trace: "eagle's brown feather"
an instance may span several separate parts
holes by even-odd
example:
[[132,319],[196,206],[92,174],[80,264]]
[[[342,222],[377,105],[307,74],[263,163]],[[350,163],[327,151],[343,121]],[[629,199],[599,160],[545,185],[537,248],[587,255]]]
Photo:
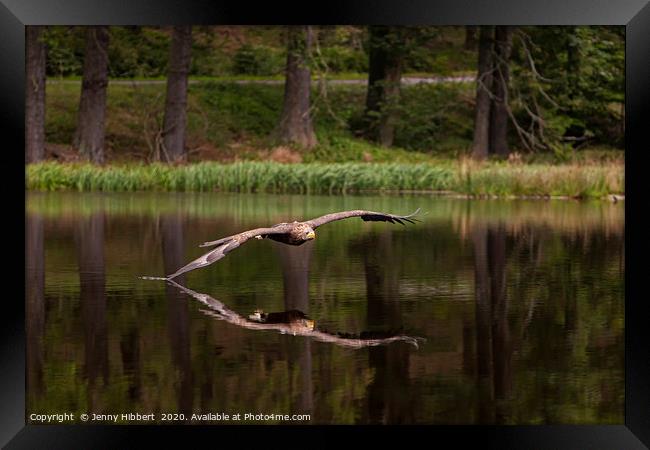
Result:
[[300,245],[315,237],[314,229],[327,223],[352,217],[359,217],[365,221],[382,221],[404,225],[404,222],[413,223],[418,220],[413,218],[419,211],[419,209],[410,215],[402,216],[378,212],[362,210],[355,210],[329,214],[304,222],[282,223],[271,227],[254,229],[201,244],[201,247],[216,246],[215,248],[169,275],[166,279],[171,279],[189,271],[209,265],[223,258],[227,254],[252,238],[267,238],[290,245]]

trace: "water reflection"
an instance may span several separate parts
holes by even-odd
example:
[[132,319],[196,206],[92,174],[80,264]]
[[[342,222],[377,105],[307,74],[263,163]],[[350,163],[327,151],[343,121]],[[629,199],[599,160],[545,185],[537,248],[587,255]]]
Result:
[[[313,415],[310,423],[623,423],[623,391],[624,205],[559,202],[475,202],[419,197],[314,197],[191,195],[29,195],[27,204],[26,257],[27,409],[38,413],[77,412],[251,412]],[[428,212],[423,222],[409,228],[347,220],[324,229],[316,240],[295,248],[267,241],[251,242],[208,270],[182,276],[173,284],[138,280],[138,274],[169,273],[203,250],[192,244],[260,225],[347,209],[406,210],[420,206]],[[257,308],[270,313],[298,311],[315,321],[315,326],[297,313],[267,316],[267,323],[248,316]],[[412,342],[394,335],[421,336],[427,341]]]
[[[286,311],[298,310],[305,315],[309,315],[309,274],[310,264],[313,252],[314,241],[309,241],[300,246],[289,246],[276,243],[272,244],[279,254],[283,278],[283,287],[284,307]],[[290,389],[298,393],[297,400],[292,403],[290,411],[294,414],[313,414],[312,352],[310,339],[306,339],[296,348],[297,352],[289,355],[290,366],[297,364],[300,375],[295,387],[292,379]]]
[[[394,331],[403,329],[403,320],[400,305],[398,263],[400,257],[394,253],[398,251],[393,241],[393,233],[386,231],[367,235],[350,242],[351,253],[359,255],[363,262],[366,290],[367,307],[366,314],[368,327],[375,328],[388,324]],[[409,354],[410,350],[407,346],[369,349],[369,366],[374,370],[375,376],[367,388],[367,421],[371,423],[413,423],[412,412],[415,406],[412,402],[417,400],[411,397],[409,387]]]
[[[187,301],[178,291],[171,286],[166,286],[165,292],[167,301],[167,324],[169,343],[174,367],[179,379],[174,383],[180,412],[190,415],[192,411],[192,375],[190,349],[189,313]],[[162,237],[162,254],[165,273],[171,273],[183,265],[184,253],[184,231],[183,222],[180,214],[165,214],[160,217],[160,233]],[[180,275],[177,280],[181,283],[185,282],[185,275]]]
[[508,296],[506,290],[505,270],[506,254],[506,240],[505,227],[501,223],[491,226],[477,224],[473,226],[472,237],[474,248],[476,316],[477,379],[479,396],[479,422],[484,423],[504,423],[504,418],[500,407],[510,391],[512,374],[511,375],[512,349],[508,317]]
[[32,214],[26,222],[26,253],[27,257],[26,277],[25,281],[27,286],[25,307],[26,331],[26,372],[27,390],[31,393],[31,398],[42,397],[44,393],[43,366],[44,349],[43,343],[45,328],[45,310],[44,289],[45,279],[44,264],[43,217],[39,214]]
[[84,375],[87,380],[87,407],[89,412],[100,412],[103,408],[101,402],[100,393],[109,383],[108,338],[107,329],[106,306],[104,240],[104,213],[97,212],[78,222],[75,231],[75,240],[78,264],[79,284],[79,294],[85,341],[85,356]]
[[[307,318],[304,312],[297,310],[291,310],[267,314],[259,311],[247,317],[242,316],[229,308],[223,303],[204,293],[197,292],[179,284],[172,279],[165,281],[198,300],[210,309],[200,311],[204,314],[246,329],[267,331],[274,330],[284,334],[309,337],[315,340],[356,349],[361,348],[379,346],[395,342],[406,342],[416,347],[421,338],[402,335],[395,335],[391,333],[373,333],[363,332],[358,335],[351,335],[347,333],[333,333],[321,331],[315,328],[313,321]],[[274,320],[266,321],[266,315],[273,316]]]

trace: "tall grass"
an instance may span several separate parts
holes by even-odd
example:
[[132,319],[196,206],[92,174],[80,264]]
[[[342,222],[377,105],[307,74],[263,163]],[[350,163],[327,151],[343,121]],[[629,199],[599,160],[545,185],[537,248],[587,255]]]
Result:
[[156,164],[147,165],[139,164],[98,167],[88,164],[63,164],[51,162],[28,165],[26,169],[26,188],[30,190],[48,191],[65,190],[90,191],[200,191],[326,194],[342,194],[369,191],[445,191],[471,195],[510,196],[563,196],[587,198],[624,193],[624,165],[617,163],[594,165],[512,165],[504,163],[469,164],[450,160],[439,164],[425,164],[389,163],[283,164],[271,162],[241,162],[230,164],[208,162],[179,166]]

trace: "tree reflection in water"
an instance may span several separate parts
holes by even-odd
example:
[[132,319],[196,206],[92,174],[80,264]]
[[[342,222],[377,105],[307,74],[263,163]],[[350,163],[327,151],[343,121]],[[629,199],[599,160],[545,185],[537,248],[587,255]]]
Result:
[[479,411],[479,423],[503,423],[505,418],[500,407],[510,392],[512,380],[512,349],[508,319],[508,297],[506,291],[506,238],[505,229],[502,224],[493,225],[475,224],[472,233],[474,252],[475,279],[477,372]]
[[[178,285],[142,282],[135,275],[167,272],[200,250],[186,245],[278,218],[288,207],[282,204],[265,216],[257,199],[236,214],[239,203],[222,203],[223,196],[163,196],[155,200],[173,201],[173,207],[140,209],[133,196],[76,196],[52,195],[42,205],[28,203],[26,230],[26,376],[28,411],[56,413],[63,407],[75,413],[92,412],[113,413],[131,409],[178,412],[251,410],[312,414],[312,423],[622,423],[623,371],[624,226],[621,205],[539,202],[478,202],[430,201],[426,222],[405,230],[347,221],[323,231],[314,243],[295,248],[256,241],[209,271],[191,274]],[[342,199],[318,199],[318,209],[304,212],[300,196],[291,214],[314,217],[331,209],[350,209]],[[318,319],[314,328],[297,313],[280,315],[265,323],[247,317],[257,306],[269,311],[299,311]],[[369,209],[398,209],[418,200],[376,198],[356,199]],[[201,310],[236,326],[225,326],[201,314]],[[215,289],[221,302],[203,294]],[[119,203],[113,210],[102,202],[111,200]],[[412,336],[427,337],[426,346]]]
[[28,398],[29,402],[34,398],[43,396],[45,389],[43,381],[43,341],[45,329],[45,307],[44,288],[45,282],[43,232],[43,218],[41,214],[30,214],[26,221],[26,267],[25,279],[26,285],[26,301],[25,305],[26,325],[26,372],[27,390],[32,395]]
[[[297,310],[309,316],[309,273],[310,263],[313,252],[314,241],[310,241],[300,246],[288,246],[273,242],[273,244],[280,256],[283,279],[283,288],[284,306],[286,311]],[[296,360],[300,374],[297,388],[293,386],[294,377],[290,377],[290,390],[299,392],[297,400],[291,404],[292,414],[313,414],[312,358],[311,340],[304,339],[294,352],[289,352],[289,371],[294,368]]]
[[88,382],[87,386],[88,398],[87,402],[88,412],[102,413],[105,407],[100,402],[100,389],[96,388],[97,380],[101,375],[104,389],[109,383],[108,340],[107,327],[106,304],[104,242],[104,228],[105,218],[103,212],[96,212],[78,222],[75,232],[80,290],[80,295],[85,341],[85,356],[84,375]]
[[[192,411],[192,374],[190,350],[190,329],[188,304],[179,291],[171,286],[167,285],[165,291],[167,302],[167,324],[169,340],[173,363],[176,368],[180,379],[176,388],[178,403],[178,411],[190,416]],[[162,237],[162,244],[163,264],[165,273],[172,273],[176,267],[182,266],[185,257],[184,252],[184,234],[182,217],[178,214],[165,214],[160,217],[160,229]],[[182,274],[178,279],[182,284],[186,278]]]

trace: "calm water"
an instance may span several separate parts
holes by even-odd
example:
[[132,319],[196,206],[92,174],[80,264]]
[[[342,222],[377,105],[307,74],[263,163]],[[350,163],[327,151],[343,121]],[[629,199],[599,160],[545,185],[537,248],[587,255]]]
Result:
[[[458,424],[623,423],[624,377],[624,204],[555,201],[472,201],[424,196],[392,197],[339,197],[202,194],[88,194],[56,193],[27,195],[27,413],[155,413],[210,414],[309,414],[314,424],[413,423]],[[249,242],[213,265],[187,274],[176,281],[190,290],[137,277],[170,273],[203,253],[198,244],[250,228],[322,215],[328,212],[359,208],[407,214],[421,206],[423,223],[404,226],[350,219],[318,228],[316,241],[295,248],[267,240]],[[315,329],[339,337],[328,342],[297,333],[251,328],[245,319],[257,308],[269,313],[299,309],[315,321]],[[402,341],[362,348],[347,347],[344,332],[355,336],[363,332],[426,338],[418,346]]]

